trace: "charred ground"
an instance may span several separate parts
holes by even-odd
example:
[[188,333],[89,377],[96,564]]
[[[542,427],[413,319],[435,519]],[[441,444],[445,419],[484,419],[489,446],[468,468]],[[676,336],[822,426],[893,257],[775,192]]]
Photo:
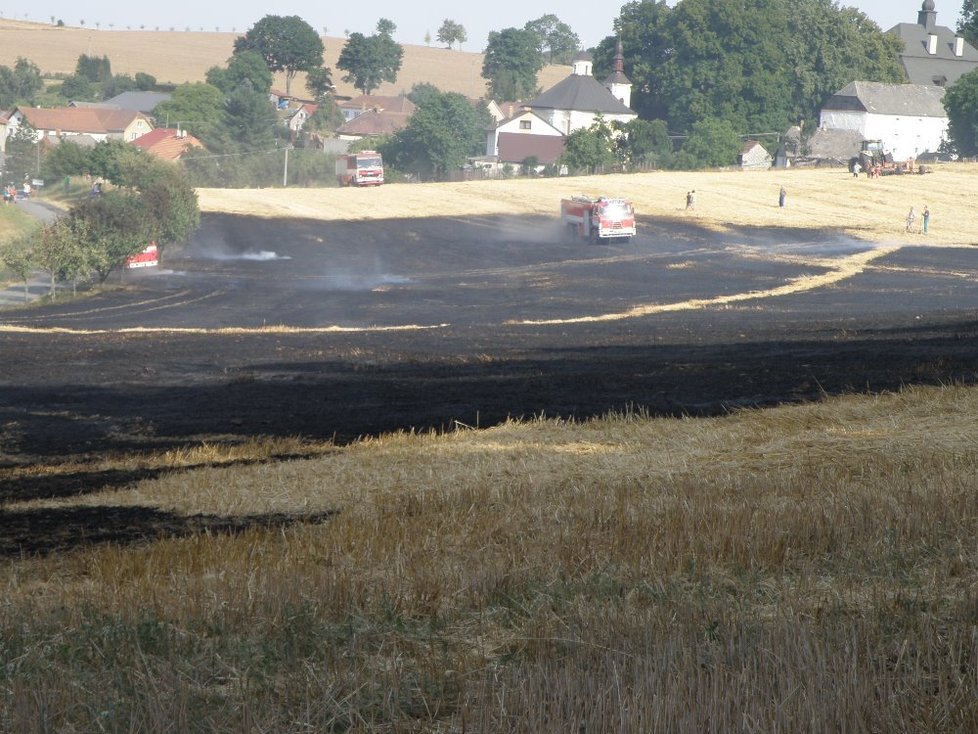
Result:
[[[693,307],[647,316],[580,323],[575,318],[620,312],[642,303],[677,303],[727,294],[757,292],[827,269],[826,260],[869,247],[833,235],[786,231],[711,232],[644,222],[643,235],[627,246],[587,247],[554,228],[551,222],[527,219],[421,220],[333,224],[206,216],[201,231],[182,251],[168,252],[160,273],[127,274],[123,287],[81,301],[3,312],[0,322],[32,331],[0,331],[0,447],[6,479],[0,482],[0,503],[85,493],[142,479],[143,473],[91,470],[34,479],[23,467],[123,454],[141,454],[213,441],[233,443],[257,436],[293,436],[344,441],[391,430],[489,426],[510,417],[541,415],[581,418],[636,408],[663,415],[714,415],[737,408],[820,398],[828,394],[899,389],[902,385],[974,381],[978,368],[978,249],[904,248],[881,258],[865,271],[832,285],[777,298],[748,299],[731,306]],[[0,513],[0,536],[11,538],[0,553],[46,550],[31,540],[42,526],[72,528],[71,520],[37,511],[26,520],[22,513]],[[104,535],[119,540],[172,531],[173,518],[146,517],[120,520],[126,529]],[[91,517],[78,517],[77,528],[91,528]],[[547,318],[565,323],[524,324]]]

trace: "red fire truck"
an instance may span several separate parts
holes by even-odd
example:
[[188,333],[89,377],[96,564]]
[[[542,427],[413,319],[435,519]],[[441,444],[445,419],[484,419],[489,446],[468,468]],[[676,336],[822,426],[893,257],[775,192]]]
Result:
[[613,240],[627,241],[636,234],[636,225],[634,209],[631,203],[625,199],[601,197],[577,196],[561,200],[561,221],[579,237],[594,242]]
[[381,153],[374,151],[363,151],[354,153],[336,156],[336,173],[339,186],[367,186],[380,185],[384,183],[384,171]]
[[124,264],[127,269],[158,266],[158,249],[156,243],[152,242],[140,252],[126,258]]

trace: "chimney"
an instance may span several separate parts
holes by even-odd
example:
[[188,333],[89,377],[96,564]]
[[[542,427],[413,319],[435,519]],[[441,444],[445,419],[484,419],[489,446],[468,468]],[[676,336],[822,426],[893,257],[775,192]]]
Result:
[[928,43],[927,48],[928,54],[932,55],[936,55],[937,51],[937,46],[938,38],[935,33],[928,33]]
[[960,36],[956,36],[954,46],[954,54],[957,58],[963,56],[964,44],[964,38]]

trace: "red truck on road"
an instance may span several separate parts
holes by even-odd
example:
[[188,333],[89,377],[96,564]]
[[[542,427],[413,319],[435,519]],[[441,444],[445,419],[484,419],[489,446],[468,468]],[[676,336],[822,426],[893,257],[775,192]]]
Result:
[[577,196],[561,200],[561,222],[578,236],[591,242],[614,240],[627,241],[636,234],[636,226],[634,209],[630,201],[618,198]]

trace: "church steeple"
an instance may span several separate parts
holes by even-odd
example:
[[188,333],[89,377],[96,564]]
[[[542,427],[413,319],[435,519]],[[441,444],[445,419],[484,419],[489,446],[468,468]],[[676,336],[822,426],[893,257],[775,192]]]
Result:
[[918,14],[918,24],[923,26],[932,33],[936,30],[936,12],[934,0],[924,0],[921,9]]
[[613,61],[613,70],[610,76],[605,80],[604,85],[611,93],[614,97],[620,100],[626,107],[630,107],[630,99],[632,86],[631,82],[624,72],[624,58],[622,40],[619,37],[616,47],[616,54]]

